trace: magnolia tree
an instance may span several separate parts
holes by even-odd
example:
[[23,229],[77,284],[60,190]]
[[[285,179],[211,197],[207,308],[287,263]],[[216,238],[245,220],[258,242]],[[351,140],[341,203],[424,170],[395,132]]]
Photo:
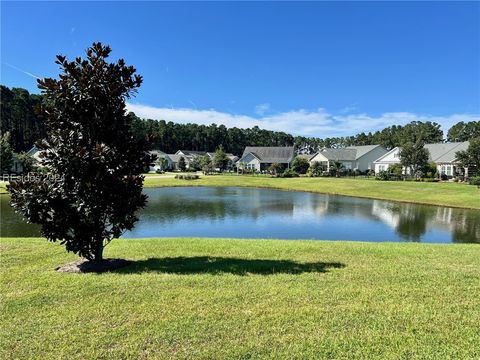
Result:
[[52,242],[58,241],[70,251],[89,260],[102,261],[104,247],[114,238],[118,237],[126,230],[132,229],[137,219],[135,212],[146,204],[146,196],[142,194],[143,181],[142,170],[148,156],[142,143],[137,142],[131,132],[131,117],[126,115],[125,101],[135,93],[142,83],[142,77],[137,75],[134,67],[126,65],[123,58],[114,63],[107,62],[111,48],[95,42],[86,52],[85,60],[79,57],[70,62],[63,56],[57,56],[57,62],[62,72],[58,79],[38,79],[38,85],[44,95],[45,99],[40,110],[45,119],[47,137],[38,144],[42,154],[42,173],[17,180],[9,186],[12,206],[30,222],[40,224],[42,235]]

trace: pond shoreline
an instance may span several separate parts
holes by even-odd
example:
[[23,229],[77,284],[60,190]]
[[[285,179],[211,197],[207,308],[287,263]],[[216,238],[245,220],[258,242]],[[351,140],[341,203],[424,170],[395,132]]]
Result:
[[[345,196],[357,198],[368,199],[381,200],[422,205],[437,206],[451,208],[475,210],[480,210],[480,204],[478,207],[465,205],[459,205],[427,201],[420,201],[409,199],[398,199],[389,197],[355,194],[348,194],[343,192],[331,191],[313,190],[307,189],[287,188],[276,185],[240,184],[235,183],[230,185],[226,184],[217,184],[213,183],[209,184],[201,184],[195,183],[199,180],[179,180],[173,179],[177,182],[175,183],[168,181],[167,185],[156,181],[154,184],[149,184],[148,178],[146,178],[146,183],[144,183],[144,188],[186,187],[232,187],[247,188],[268,189],[292,192],[299,192]],[[156,180],[171,180],[171,178],[152,178]],[[203,177],[200,179],[208,179],[208,177]],[[478,196],[480,200],[480,191]]]

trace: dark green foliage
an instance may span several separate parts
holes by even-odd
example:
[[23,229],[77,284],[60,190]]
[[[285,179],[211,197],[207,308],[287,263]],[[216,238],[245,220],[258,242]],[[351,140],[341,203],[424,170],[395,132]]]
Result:
[[160,171],[163,172],[166,170],[167,170],[168,164],[168,162],[166,158],[164,157],[160,157],[155,161],[155,165],[157,165],[158,166]]
[[345,172],[345,167],[341,162],[337,161],[334,161],[330,162],[330,175],[333,176],[338,177],[342,176]]
[[1,133],[10,132],[11,136],[10,143],[15,152],[27,151],[32,147],[35,142],[45,136],[45,126],[41,116],[36,111],[42,100],[42,96],[31,94],[26,90],[21,88],[9,88],[2,85],[0,87],[1,129]]
[[300,175],[297,172],[292,169],[286,169],[281,175],[281,177],[288,178],[297,177]]
[[283,173],[285,169],[284,165],[279,163],[272,163],[268,168],[267,170],[273,175],[276,176]]
[[471,139],[469,145],[468,149],[464,151],[460,151],[456,153],[456,158],[462,167],[468,168],[472,168],[473,171],[477,173],[480,171],[480,136],[479,138]]
[[186,162],[184,157],[182,156],[181,156],[178,163],[178,167],[180,171],[186,171]]
[[31,156],[24,152],[23,152],[19,154],[18,154],[17,158],[21,165],[22,165],[23,171],[24,174],[28,173],[32,171],[34,167],[35,161]]
[[469,180],[469,184],[472,185],[480,186],[480,176],[475,176],[477,177],[471,177]]
[[315,161],[310,166],[308,170],[308,176],[313,177],[318,177],[322,175],[326,170],[327,172],[327,166],[319,162]]
[[300,157],[296,156],[292,163],[292,168],[296,173],[301,174],[306,174],[310,166],[308,160],[302,157]]
[[213,172],[214,168],[211,160],[209,156],[207,155],[205,155],[200,157],[199,162],[201,169],[205,175],[207,175],[212,172]]
[[221,172],[226,169],[229,163],[229,159],[226,154],[224,150],[222,145],[220,145],[220,146],[215,152],[213,159],[213,165],[214,167],[219,169],[220,171]]
[[433,162],[428,162],[422,170],[423,173],[425,178],[429,178],[431,179],[438,175],[437,167],[435,163]]
[[199,175],[195,174],[177,174],[176,176],[175,174],[175,179],[188,180],[195,180],[199,179]]
[[11,168],[13,164],[13,152],[10,143],[10,134],[11,133],[7,132],[0,137],[0,158],[1,172],[4,173],[9,173]]
[[72,63],[59,54],[56,62],[62,70],[59,80],[49,78],[37,81],[45,99],[41,112],[45,117],[47,138],[38,145],[43,152],[43,167],[47,173],[12,182],[9,188],[12,206],[30,222],[40,224],[42,235],[52,242],[60,241],[66,249],[90,260],[101,260],[104,246],[114,238],[118,237],[126,230],[132,229],[137,219],[135,212],[146,204],[146,196],[142,194],[143,178],[141,174],[147,154],[142,143],[136,142],[130,130],[131,117],[125,115],[125,100],[131,96],[142,83],[142,77],[135,74],[136,70],[131,66],[126,66],[123,58],[112,64],[106,61],[111,51],[109,47],[96,42],[86,51],[87,59],[76,58]]
[[[186,149],[202,151],[210,151],[222,145],[225,151],[240,156],[246,146],[290,146],[295,145],[299,151],[306,153],[312,153],[324,148],[379,144],[389,149],[402,145],[406,142],[416,142],[420,136],[425,143],[435,143],[443,141],[443,134],[439,124],[430,122],[422,122],[414,121],[404,126],[394,125],[379,131],[366,133],[360,133],[354,136],[323,138],[299,136],[294,137],[288,133],[265,130],[256,126],[249,129],[227,128],[223,125],[178,124],[163,120],[141,119],[130,112],[133,136],[138,140],[147,142],[152,148],[161,149],[168,153],[174,153],[180,149]],[[42,118],[35,113],[35,109],[41,101],[42,95],[30,95],[26,90],[1,86],[1,113],[2,119],[1,132],[11,131],[12,135],[12,145],[15,151],[28,150],[36,140],[44,137],[45,132]],[[473,121],[468,123],[460,122],[450,128],[448,135],[448,141],[463,141],[480,136],[480,121]]]
[[399,178],[402,176],[403,172],[403,168],[402,164],[393,164],[388,167],[388,173],[389,173],[394,176]]
[[376,176],[376,179],[379,180],[386,181],[390,180],[390,173],[386,170],[382,170],[384,171],[380,171]]
[[475,138],[480,138],[480,121],[473,121],[466,123],[461,121],[450,128],[447,136],[447,140],[451,142],[460,142],[469,140]]
[[403,166],[410,169],[410,175],[417,177],[422,177],[420,173],[428,164],[429,155],[428,150],[424,148],[424,142],[420,139],[415,142],[408,142],[404,144],[400,152],[400,161]]

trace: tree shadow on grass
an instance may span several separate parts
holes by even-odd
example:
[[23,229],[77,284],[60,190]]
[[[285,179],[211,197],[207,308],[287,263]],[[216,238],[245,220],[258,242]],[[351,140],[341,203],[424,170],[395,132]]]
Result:
[[212,275],[227,273],[238,275],[242,275],[257,274],[261,275],[288,274],[298,274],[312,272],[323,273],[327,272],[331,268],[344,268],[345,264],[334,262],[326,262],[300,263],[288,260],[256,259],[224,258],[225,257],[176,257],[172,258],[153,258],[142,260],[132,261],[132,264],[124,268],[118,270],[117,273],[129,274],[147,272],[154,272],[178,274],[214,274]]

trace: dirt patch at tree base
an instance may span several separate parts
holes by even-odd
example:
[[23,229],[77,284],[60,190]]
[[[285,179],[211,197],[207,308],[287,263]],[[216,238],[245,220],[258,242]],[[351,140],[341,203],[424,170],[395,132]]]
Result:
[[113,271],[122,268],[131,264],[132,263],[130,260],[122,259],[105,259],[100,261],[95,261],[81,260],[67,264],[55,269],[59,272],[72,273],[101,273]]

